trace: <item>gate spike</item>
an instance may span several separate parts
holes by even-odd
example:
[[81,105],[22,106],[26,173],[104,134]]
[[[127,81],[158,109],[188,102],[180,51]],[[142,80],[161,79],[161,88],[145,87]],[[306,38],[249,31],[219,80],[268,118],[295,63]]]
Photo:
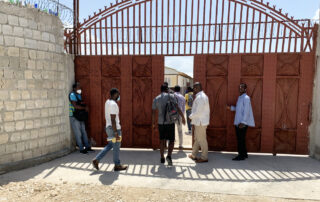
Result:
[[268,8],[270,3],[268,2],[267,2],[267,3]]
[[106,10],[107,8],[107,6],[103,6],[105,7]]
[[276,9],[276,5],[273,5],[273,9]]
[[114,4],[110,3],[110,7],[112,7],[112,5]]
[[285,13],[286,17],[288,17],[288,13]]
[[282,13],[282,9],[279,9],[279,12]]
[[101,12],[101,9],[99,9],[99,12]]
[[94,15],[96,15],[96,12],[94,12]]

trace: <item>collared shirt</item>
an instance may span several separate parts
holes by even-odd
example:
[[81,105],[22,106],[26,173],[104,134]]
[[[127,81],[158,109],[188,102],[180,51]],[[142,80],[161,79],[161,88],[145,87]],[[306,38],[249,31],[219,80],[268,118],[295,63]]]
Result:
[[236,112],[235,116],[234,125],[238,125],[241,123],[251,127],[254,127],[255,125],[253,113],[251,104],[250,97],[245,93],[240,96],[239,97],[236,106],[231,106],[231,110]]
[[166,114],[166,107],[169,100],[169,97],[173,103],[177,104],[177,100],[174,95],[175,94],[167,93],[162,93],[156,97],[153,101],[152,108],[152,110],[158,110],[158,124],[162,125],[163,124],[171,124],[175,123],[170,120],[166,120],[165,116]]
[[183,114],[185,110],[185,106],[186,102],[185,99],[183,95],[180,94],[182,93],[175,92],[174,94],[177,99],[178,103],[178,106],[182,112]]
[[115,118],[117,131],[121,129],[119,115],[119,109],[118,105],[115,100],[108,99],[105,104],[105,114],[106,124],[106,128],[109,128],[107,127],[112,126],[111,117],[111,115],[116,115],[116,120]]
[[192,107],[192,112],[190,116],[191,121],[192,119],[192,124],[198,126],[207,126],[209,125],[210,117],[210,111],[209,100],[206,94],[202,91],[198,93],[195,98]]

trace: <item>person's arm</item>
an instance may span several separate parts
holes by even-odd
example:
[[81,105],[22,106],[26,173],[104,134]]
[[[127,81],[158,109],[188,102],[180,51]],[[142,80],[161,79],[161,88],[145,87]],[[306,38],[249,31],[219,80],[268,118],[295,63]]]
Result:
[[189,115],[190,119],[194,119],[200,116],[201,114],[201,110],[205,103],[204,103],[202,99],[196,99],[193,104],[192,111],[191,115],[190,116]]
[[84,110],[87,108],[84,106],[78,105],[77,102],[78,100],[76,96],[78,95],[74,95],[76,94],[72,92],[71,94],[70,92],[69,99],[71,103],[74,107],[76,109],[80,110]]
[[243,116],[241,122],[240,120],[239,128],[242,128],[246,126],[247,125],[248,125],[249,120],[247,119],[249,119],[251,104],[251,102],[249,98],[245,98],[244,100],[243,111]]
[[117,131],[116,122],[116,114],[112,114],[110,115],[111,117],[112,129],[113,129],[116,139],[119,140],[120,139],[119,135]]
[[155,129],[156,125],[155,121],[156,119],[155,115],[156,117],[156,110],[152,109],[152,128]]
[[177,105],[176,103],[176,106],[178,110],[179,115],[182,117],[182,122],[184,126],[186,122],[185,119],[183,112],[181,110]]

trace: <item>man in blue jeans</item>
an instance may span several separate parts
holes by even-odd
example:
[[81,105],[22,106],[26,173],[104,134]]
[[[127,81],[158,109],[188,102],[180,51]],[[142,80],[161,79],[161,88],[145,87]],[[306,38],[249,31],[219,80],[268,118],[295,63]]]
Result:
[[84,110],[88,111],[88,107],[85,106],[82,100],[81,93],[82,93],[80,83],[76,82],[73,86],[73,90],[69,95],[69,117],[72,129],[76,139],[76,142],[80,150],[80,153],[86,154],[89,151],[93,151],[89,143],[85,127],[85,122],[83,121],[79,121],[75,116],[74,118],[74,113],[76,109],[80,110]]
[[119,115],[119,108],[117,103],[120,99],[120,93],[118,89],[114,88],[110,90],[110,94],[111,98],[106,101],[105,106],[106,129],[106,132],[108,136],[108,143],[100,153],[93,159],[92,163],[94,167],[98,170],[99,170],[99,163],[102,158],[112,149],[113,149],[113,160],[115,165],[114,170],[115,171],[127,170],[127,166],[123,165],[120,164],[119,154],[120,150],[121,142],[122,138],[121,133],[121,129]]

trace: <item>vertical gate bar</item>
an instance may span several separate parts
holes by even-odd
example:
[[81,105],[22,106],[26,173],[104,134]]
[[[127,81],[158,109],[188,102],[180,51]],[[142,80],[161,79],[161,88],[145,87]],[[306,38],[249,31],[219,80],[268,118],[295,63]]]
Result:
[[235,31],[236,18],[237,12],[237,3],[233,3],[235,4],[234,7],[234,13],[233,11],[234,15],[233,25],[233,29],[232,34],[233,32],[232,37],[232,42],[231,53],[234,53],[234,45]]
[[242,22],[243,10],[243,6],[241,3],[240,16],[239,31],[238,47],[238,52],[236,53],[240,53],[241,39],[241,34],[242,30],[241,27],[242,29],[241,25],[242,27]]
[[268,26],[267,28],[268,22],[268,15],[264,15],[266,16],[265,19],[265,28],[264,33],[263,48],[263,53],[265,53],[265,47],[266,41],[266,37]]
[[184,41],[184,53],[182,54],[186,54],[186,45],[187,31],[187,10],[188,0],[185,0],[185,25],[183,26],[185,26]]
[[169,52],[169,25],[170,11],[170,4],[169,6],[170,2],[169,3],[170,0],[167,1],[167,8],[168,6],[167,10],[168,8],[167,15],[167,41],[166,39],[167,43],[167,51],[166,53],[168,56]]
[[161,19],[162,17],[161,21],[162,19],[161,28],[161,54],[163,54],[163,28],[164,24],[163,19],[164,15],[163,11],[164,13],[163,5],[164,7],[164,0],[160,0],[162,1],[162,5],[161,10],[162,8],[161,15]]
[[214,48],[213,52],[215,55],[216,51],[216,43],[217,39],[216,41],[217,29],[217,25],[218,11],[219,0],[216,0],[216,9],[215,22],[214,31],[215,29],[214,33],[215,31],[214,36]]
[[278,50],[278,46],[279,38],[280,30],[279,32],[280,28],[280,22],[278,22],[277,32],[276,43],[275,51],[277,54]]
[[95,22],[94,27],[94,36],[95,40],[94,38],[95,50],[95,55],[97,55],[97,33],[96,28],[97,30],[96,24]]
[[113,41],[113,30],[114,32],[113,27],[113,16],[112,14],[110,19],[111,21],[110,27],[111,33],[111,55],[114,55],[113,50],[114,50]]
[[255,23],[254,25],[255,21],[255,11],[253,8],[253,13],[252,17],[253,15],[252,20],[251,33],[250,48],[250,53],[252,53],[253,45],[253,41],[254,35],[253,37],[254,33],[254,27]]
[[100,55],[104,55],[102,53],[103,48],[102,50],[102,43],[103,45],[102,40],[102,21],[101,19],[99,28],[100,30],[100,38],[99,36],[100,40]]
[[228,53],[229,36],[229,32],[230,18],[230,11],[231,3],[229,0],[228,5],[228,9],[227,13],[228,11],[227,16],[228,16],[227,21],[227,31],[226,42],[225,53]]
[[176,0],[173,0],[173,26],[172,24],[173,30],[173,49],[172,54],[176,53],[175,52],[175,34],[174,36],[175,32],[175,4]]
[[108,52],[108,33],[107,20],[107,16],[105,19],[105,29],[106,43],[106,55],[110,54]]
[[86,36],[87,30],[85,30],[84,33],[84,50],[86,56],[87,54],[87,41]]
[[150,55],[152,55],[152,1],[154,0],[151,0],[150,3],[150,28],[149,32],[150,36]]
[[269,53],[271,53],[272,49],[273,34],[274,23],[274,19],[272,19],[271,29],[270,34],[270,42],[269,49]]
[[211,32],[211,26],[212,12],[212,0],[210,0],[210,4],[209,19],[209,24],[208,22],[209,26],[209,31],[208,40],[207,53],[209,54],[210,53],[209,49],[210,51],[210,46]]
[[297,33],[294,33],[295,37],[294,42],[294,51],[296,54],[297,50],[297,41],[298,37]]
[[155,39],[156,43],[156,47],[155,45],[156,48],[155,53],[157,56],[158,52],[158,47],[157,49],[158,45],[158,0],[156,0],[156,17],[155,15],[156,19],[156,34],[155,32],[156,36],[156,41]]
[[289,36],[288,49],[287,53],[288,52],[291,52],[291,45],[292,41],[291,43],[292,35],[292,31],[290,28]]
[[181,0],[179,0],[179,32],[178,47],[178,54],[180,54],[180,47],[181,43],[180,45],[181,41],[181,8],[182,8],[181,4]]
[[92,29],[90,26],[89,31],[89,36],[90,50],[90,56],[92,56],[92,30],[90,29]]
[[139,5],[139,26],[138,31],[139,29],[139,33],[138,37],[139,35],[138,42],[139,40],[138,50],[138,54],[141,55],[141,40],[142,36],[141,29],[141,2]]
[[256,53],[260,52],[259,51],[260,37],[261,22],[261,17],[262,15],[260,11],[259,13],[259,19],[258,30],[257,45]]
[[80,48],[78,48],[81,56],[82,54],[82,47],[81,34],[77,33],[78,35],[79,46],[78,47]]
[[129,56],[130,54],[130,39],[129,41],[130,37],[130,27],[129,29],[130,25],[130,20],[129,19],[130,13],[129,8],[127,8],[127,24],[126,22],[127,26],[127,51]]
[[303,22],[302,27],[301,41],[300,52],[303,52],[304,44],[304,35],[305,31],[304,26],[305,26]]
[[199,38],[198,33],[199,21],[200,7],[200,0],[198,0],[197,9],[197,18],[196,33],[196,54],[198,54],[198,44]]
[[203,13],[203,28],[202,32],[203,30],[202,39],[202,46],[201,44],[202,49],[201,54],[203,54],[204,44],[204,40],[205,26],[205,15],[206,11],[205,13],[206,4],[206,0],[204,0],[204,3],[203,8],[204,6]]
[[282,52],[281,50],[282,54],[284,52],[284,48],[286,39],[286,27],[284,27],[283,39],[282,44]]
[[136,5],[134,5],[133,8],[133,55],[135,55],[135,49],[136,51],[135,42],[135,36],[136,32],[135,34],[136,31],[135,26],[136,14],[135,13]]
[[262,115],[262,119],[261,146],[261,152],[265,152],[272,153],[273,151],[274,138],[275,116],[275,111],[276,89],[276,84],[277,54],[264,54],[263,83]]
[[146,11],[147,4],[145,1],[144,6],[144,55],[146,55],[146,40],[147,42],[146,37],[146,27],[147,29],[146,20],[147,16],[146,15],[147,12]]
[[121,22],[122,30],[121,28],[122,32],[122,42],[121,40],[122,46],[122,55],[126,54],[124,52],[124,12],[122,9],[121,14]]
[[222,3],[222,8],[221,23],[221,29],[219,31],[220,44],[219,53],[222,53],[222,47],[223,33],[223,25],[224,21],[223,23],[224,17],[224,6],[225,8],[224,3],[225,1],[223,0]]
[[193,25],[193,15],[194,11],[193,13],[194,7],[194,0],[192,0],[191,11],[191,28],[190,33],[191,31],[190,36],[190,47],[189,45],[190,49],[190,54],[192,54],[192,39]]
[[246,53],[247,38],[248,24],[249,11],[249,7],[247,7],[246,12],[246,19],[245,30],[245,34],[244,49],[244,53]]
[[117,38],[116,36],[117,44],[116,42],[117,48],[117,52],[116,52],[118,56],[119,54],[119,30],[118,21],[119,15],[118,14],[120,13],[116,13],[116,30]]

